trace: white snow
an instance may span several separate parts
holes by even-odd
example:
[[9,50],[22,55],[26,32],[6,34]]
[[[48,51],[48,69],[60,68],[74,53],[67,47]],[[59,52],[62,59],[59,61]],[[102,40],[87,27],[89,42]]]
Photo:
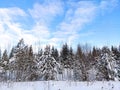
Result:
[[63,81],[38,81],[36,82],[19,82],[15,83],[15,82],[4,83],[0,83],[0,90],[120,90],[120,82],[113,82],[115,81],[111,82],[113,81],[107,82],[102,82],[104,81],[98,82],[99,81],[91,82],[79,82]]

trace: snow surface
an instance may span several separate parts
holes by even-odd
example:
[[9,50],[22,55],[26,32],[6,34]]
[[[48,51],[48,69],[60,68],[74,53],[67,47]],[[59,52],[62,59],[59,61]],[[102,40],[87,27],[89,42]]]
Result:
[[79,82],[63,81],[39,81],[35,82],[20,82],[14,83],[16,82],[2,83],[4,82],[0,83],[0,90],[120,90],[120,82],[111,82],[113,81],[109,82],[102,82],[104,81],[98,82],[99,81],[93,82]]

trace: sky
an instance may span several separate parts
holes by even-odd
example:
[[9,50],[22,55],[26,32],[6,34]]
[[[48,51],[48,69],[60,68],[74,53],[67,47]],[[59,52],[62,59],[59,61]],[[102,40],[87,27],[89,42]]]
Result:
[[79,44],[83,44],[87,43],[93,46],[97,46],[100,47],[105,45],[109,46],[111,45],[115,45],[115,46],[120,44],[120,0],[0,0],[0,47],[2,50],[7,49],[9,50],[12,46],[16,45],[21,38],[23,38],[26,44],[30,45],[32,44],[34,48],[41,47],[45,46],[46,44],[53,45],[58,48],[62,46],[62,44],[66,43],[67,42],[70,46],[75,47]]

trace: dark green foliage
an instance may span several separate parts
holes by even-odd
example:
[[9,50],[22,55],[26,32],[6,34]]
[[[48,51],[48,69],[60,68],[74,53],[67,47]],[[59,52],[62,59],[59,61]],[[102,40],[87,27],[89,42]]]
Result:
[[69,56],[69,48],[67,44],[68,43],[64,44],[61,51],[60,55],[61,59],[62,57],[61,62],[65,68],[68,68],[69,66],[70,65],[68,60]]

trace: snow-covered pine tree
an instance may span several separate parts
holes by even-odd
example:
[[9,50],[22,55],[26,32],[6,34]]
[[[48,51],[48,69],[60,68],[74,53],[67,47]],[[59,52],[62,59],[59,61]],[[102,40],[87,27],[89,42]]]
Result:
[[63,66],[62,71],[63,71],[62,75],[64,80],[71,80],[73,76],[73,64],[74,60],[75,56],[74,58],[72,47],[68,48],[70,47],[67,45],[67,43],[63,45],[60,53],[60,58],[59,59],[62,66]]
[[58,51],[56,48],[55,49],[53,45],[51,51],[51,56],[55,58],[56,62],[57,61],[59,60],[59,56]]
[[70,63],[68,57],[69,59],[69,48],[67,44],[67,43],[63,45],[60,53],[60,57],[61,59],[60,60],[62,61],[60,61],[64,68],[69,68],[70,67]]
[[82,67],[81,63],[83,54],[82,49],[80,45],[78,45],[76,54],[74,64],[73,70],[74,74],[74,80],[77,81],[75,80],[81,81],[82,79],[82,72],[81,69],[82,71],[81,67],[82,69],[81,65]]
[[118,66],[118,77],[120,82],[120,47],[119,45],[118,52],[119,53],[118,56],[117,64]]
[[9,59],[11,59],[14,55],[13,56],[14,52],[14,48],[13,46],[9,55]]
[[1,82],[3,77],[2,76],[3,69],[2,58],[1,51],[1,47],[0,49],[0,80]]
[[69,64],[69,68],[67,72],[68,74],[68,79],[70,80],[74,80],[73,70],[74,66],[75,59],[75,55],[74,55],[72,47],[70,47],[69,52],[68,60]]
[[24,81],[25,80],[24,75],[25,77],[25,72],[24,68],[25,70],[25,65],[26,53],[28,49],[28,45],[27,47],[24,43],[24,41],[22,38],[18,43],[16,47],[14,49],[14,54],[13,59],[12,57],[10,61],[12,62],[10,64],[12,65],[10,65],[12,70],[14,70],[14,74],[16,75],[14,75],[16,79],[16,81]]
[[74,65],[73,61],[74,63],[75,58],[72,47],[70,47],[69,54],[68,62],[69,62],[70,69],[74,68],[73,67],[73,63]]
[[111,50],[112,52],[115,56],[116,63],[118,67],[118,73],[117,71],[118,75],[119,81],[120,79],[120,51],[119,47],[117,48],[118,47],[113,47],[112,45]]
[[38,51],[38,57],[41,57],[43,53],[43,51],[44,50],[40,49]]
[[98,70],[96,68],[97,63],[98,65],[96,57],[97,58],[100,54],[101,50],[95,47],[94,48],[93,46],[92,51],[90,51],[87,57],[87,58],[89,61],[87,63],[87,79],[88,81],[92,81],[96,80],[96,76],[98,72]]
[[98,71],[97,80],[108,80],[106,81],[113,80],[118,80],[117,73],[117,67],[115,58],[113,54],[109,49],[108,47],[103,47],[102,50],[102,54],[98,57],[97,62],[98,60],[97,66],[98,64],[97,68],[98,66]]
[[7,50],[4,50],[2,57],[2,61],[1,62],[3,69],[3,70],[4,76],[3,74],[5,81],[9,79],[9,60],[7,52]]
[[36,62],[35,62],[33,53],[32,46],[28,47],[28,46],[24,44],[24,40],[22,38],[18,43],[16,47],[15,47],[13,52],[13,56],[10,60],[10,64],[9,64],[12,76],[15,77],[11,80],[22,81],[28,81],[35,80],[36,78],[35,72],[36,72],[35,68]]
[[81,81],[82,80],[81,77],[82,79],[81,75],[81,71],[79,59],[77,56],[74,62],[73,73],[73,77],[75,81]]
[[50,46],[46,46],[46,47],[43,54],[39,59],[38,66],[38,70],[40,79],[45,80],[57,80],[57,75],[59,67],[60,69],[60,64],[54,59],[55,58],[51,56],[51,53]]
[[0,49],[0,62],[2,58],[1,57],[2,57],[1,52],[1,47]]
[[6,50],[3,52],[2,59],[4,63],[4,65],[7,65],[9,62],[8,53],[7,55],[7,50]]
[[26,80],[29,81],[37,80],[38,77],[37,72],[37,67],[36,69],[37,65],[37,62],[36,64],[35,58],[33,52],[32,46],[30,46],[27,53],[29,54],[25,57],[27,57],[25,61],[26,65],[26,69],[24,70],[28,71],[26,73]]

